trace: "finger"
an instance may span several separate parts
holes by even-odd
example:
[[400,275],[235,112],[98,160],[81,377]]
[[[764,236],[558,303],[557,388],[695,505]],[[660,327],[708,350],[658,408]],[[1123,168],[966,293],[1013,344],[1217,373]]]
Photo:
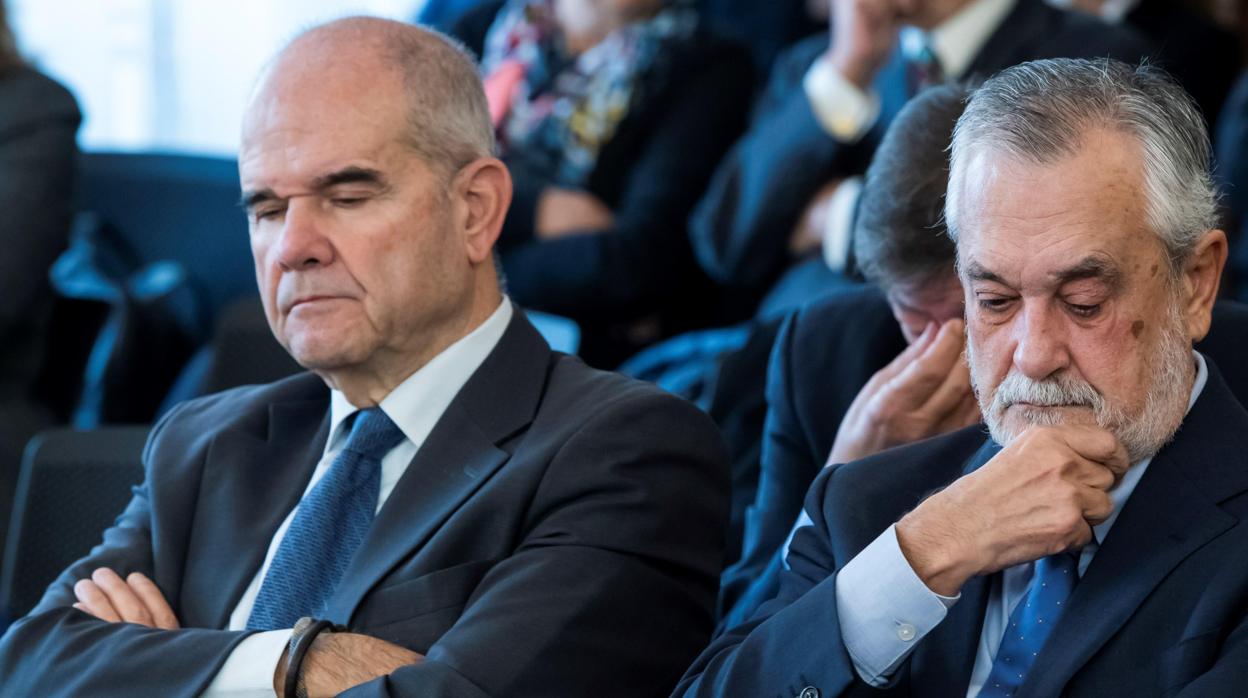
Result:
[[102,620],[110,622],[121,622],[121,617],[113,607],[107,595],[91,579],[83,579],[74,584],[74,593],[79,602],[80,609]]
[[1104,489],[1086,487],[1081,490],[1081,505],[1083,518],[1091,526],[1099,525],[1109,518],[1114,509],[1112,500]]
[[156,627],[163,629],[177,629],[179,625],[177,618],[155,583],[142,573],[134,572],[127,577],[126,581],[146,607]]
[[958,415],[963,411],[968,399],[973,399],[968,366],[960,361],[949,370],[941,384],[931,395],[917,412],[926,417],[932,422],[939,424],[946,422],[951,415]]
[[930,346],[925,350],[920,358],[934,365],[950,368],[958,364],[964,364],[962,356],[965,345],[965,330],[963,320],[954,318],[941,324]]
[[1069,448],[1082,457],[1108,467],[1118,477],[1125,473],[1129,465],[1128,455],[1125,448],[1117,438],[1109,431],[1099,427],[1087,425],[1062,425],[1054,428]]
[[1083,485],[1105,492],[1111,489],[1118,482],[1118,476],[1109,468],[1104,465],[1094,461],[1083,459],[1073,479]]
[[951,323],[946,323],[937,333],[929,346],[899,374],[889,381],[881,390],[895,394],[896,399],[901,400],[906,404],[916,406],[925,404],[948,377],[951,370],[961,362],[961,340],[955,329],[951,329]]
[[941,433],[952,431],[977,424],[982,421],[978,401],[971,389],[957,406],[947,414],[943,422],[938,426]]
[[925,352],[934,340],[940,327],[934,323],[929,322],[922,333],[884,368],[877,372],[876,376],[880,376],[882,382],[889,380],[906,369]]
[[92,579],[107,596],[113,607],[124,621],[144,625],[151,627],[154,623],[151,615],[142,601],[124,580],[112,570],[108,568],[100,568],[93,573]]

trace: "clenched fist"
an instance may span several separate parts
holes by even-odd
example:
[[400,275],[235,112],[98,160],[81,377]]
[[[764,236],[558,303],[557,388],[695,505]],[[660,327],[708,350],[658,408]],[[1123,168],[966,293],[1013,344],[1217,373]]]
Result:
[[1001,569],[1086,545],[1092,538],[1091,527],[1105,520],[1113,512],[1109,492],[1129,467],[1127,453],[1116,437],[1106,430],[1086,425],[1031,426],[987,463],[926,500],[899,521],[896,530],[902,552],[920,578],[936,593],[953,597],[970,577],[993,573]]

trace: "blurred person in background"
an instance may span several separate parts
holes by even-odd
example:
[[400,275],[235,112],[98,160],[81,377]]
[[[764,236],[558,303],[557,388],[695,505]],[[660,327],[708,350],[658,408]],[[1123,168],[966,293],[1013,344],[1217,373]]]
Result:
[[1240,48],[1234,34],[1220,25],[1207,13],[1186,0],[1051,0],[1054,5],[1090,13],[1114,24],[1127,24],[1154,42],[1158,50],[1154,63],[1173,75],[1198,104],[1208,124],[1214,127],[1239,68]]
[[694,210],[689,225],[698,261],[709,275],[724,286],[752,290],[755,297],[768,296],[762,310],[793,306],[835,283],[849,264],[849,234],[860,178],[888,126],[905,102],[922,88],[951,79],[981,78],[1022,61],[1046,57],[1115,57],[1132,63],[1152,54],[1152,46],[1131,28],[1111,25],[1085,14],[1057,9],[1040,0],[830,0],[830,31],[801,40],[779,56],[747,131],[716,171],[706,194]]
[[521,305],[574,318],[585,331],[581,354],[591,363],[613,366],[640,346],[694,323],[708,323],[704,310],[713,289],[694,261],[684,223],[719,160],[744,127],[753,87],[750,53],[744,47],[715,37],[707,30],[691,2],[683,0],[512,0],[482,4],[463,17],[451,32],[481,54],[483,76],[502,158],[513,174],[516,194],[499,243],[510,294]]
[[0,211],[5,212],[0,227],[0,445],[0,547],[4,540],[22,452],[31,435],[54,421],[50,410],[35,392],[34,377],[39,373],[46,351],[53,294],[47,274],[52,263],[66,245],[72,213],[71,194],[76,148],[75,137],[81,118],[75,99],[64,87],[28,65],[19,55],[4,5],[0,1]]

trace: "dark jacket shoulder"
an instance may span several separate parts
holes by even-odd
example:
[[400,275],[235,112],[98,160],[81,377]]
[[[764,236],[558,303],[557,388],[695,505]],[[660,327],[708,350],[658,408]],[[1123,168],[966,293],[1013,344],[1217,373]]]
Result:
[[76,128],[82,117],[72,94],[58,82],[29,67],[19,67],[0,75],[0,121],[0,138],[6,137],[10,129],[22,129],[34,124],[50,121],[63,121],[72,128]]

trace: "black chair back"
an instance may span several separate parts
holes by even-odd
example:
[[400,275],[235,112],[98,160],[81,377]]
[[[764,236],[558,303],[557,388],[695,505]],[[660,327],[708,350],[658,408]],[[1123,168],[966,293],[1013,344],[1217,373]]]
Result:
[[0,608],[10,618],[18,618],[30,611],[56,576],[100,542],[103,531],[114,522],[131,497],[131,488],[143,479],[142,453],[149,426],[119,426],[87,431],[55,429],[42,432],[31,441],[24,455],[0,579]]

